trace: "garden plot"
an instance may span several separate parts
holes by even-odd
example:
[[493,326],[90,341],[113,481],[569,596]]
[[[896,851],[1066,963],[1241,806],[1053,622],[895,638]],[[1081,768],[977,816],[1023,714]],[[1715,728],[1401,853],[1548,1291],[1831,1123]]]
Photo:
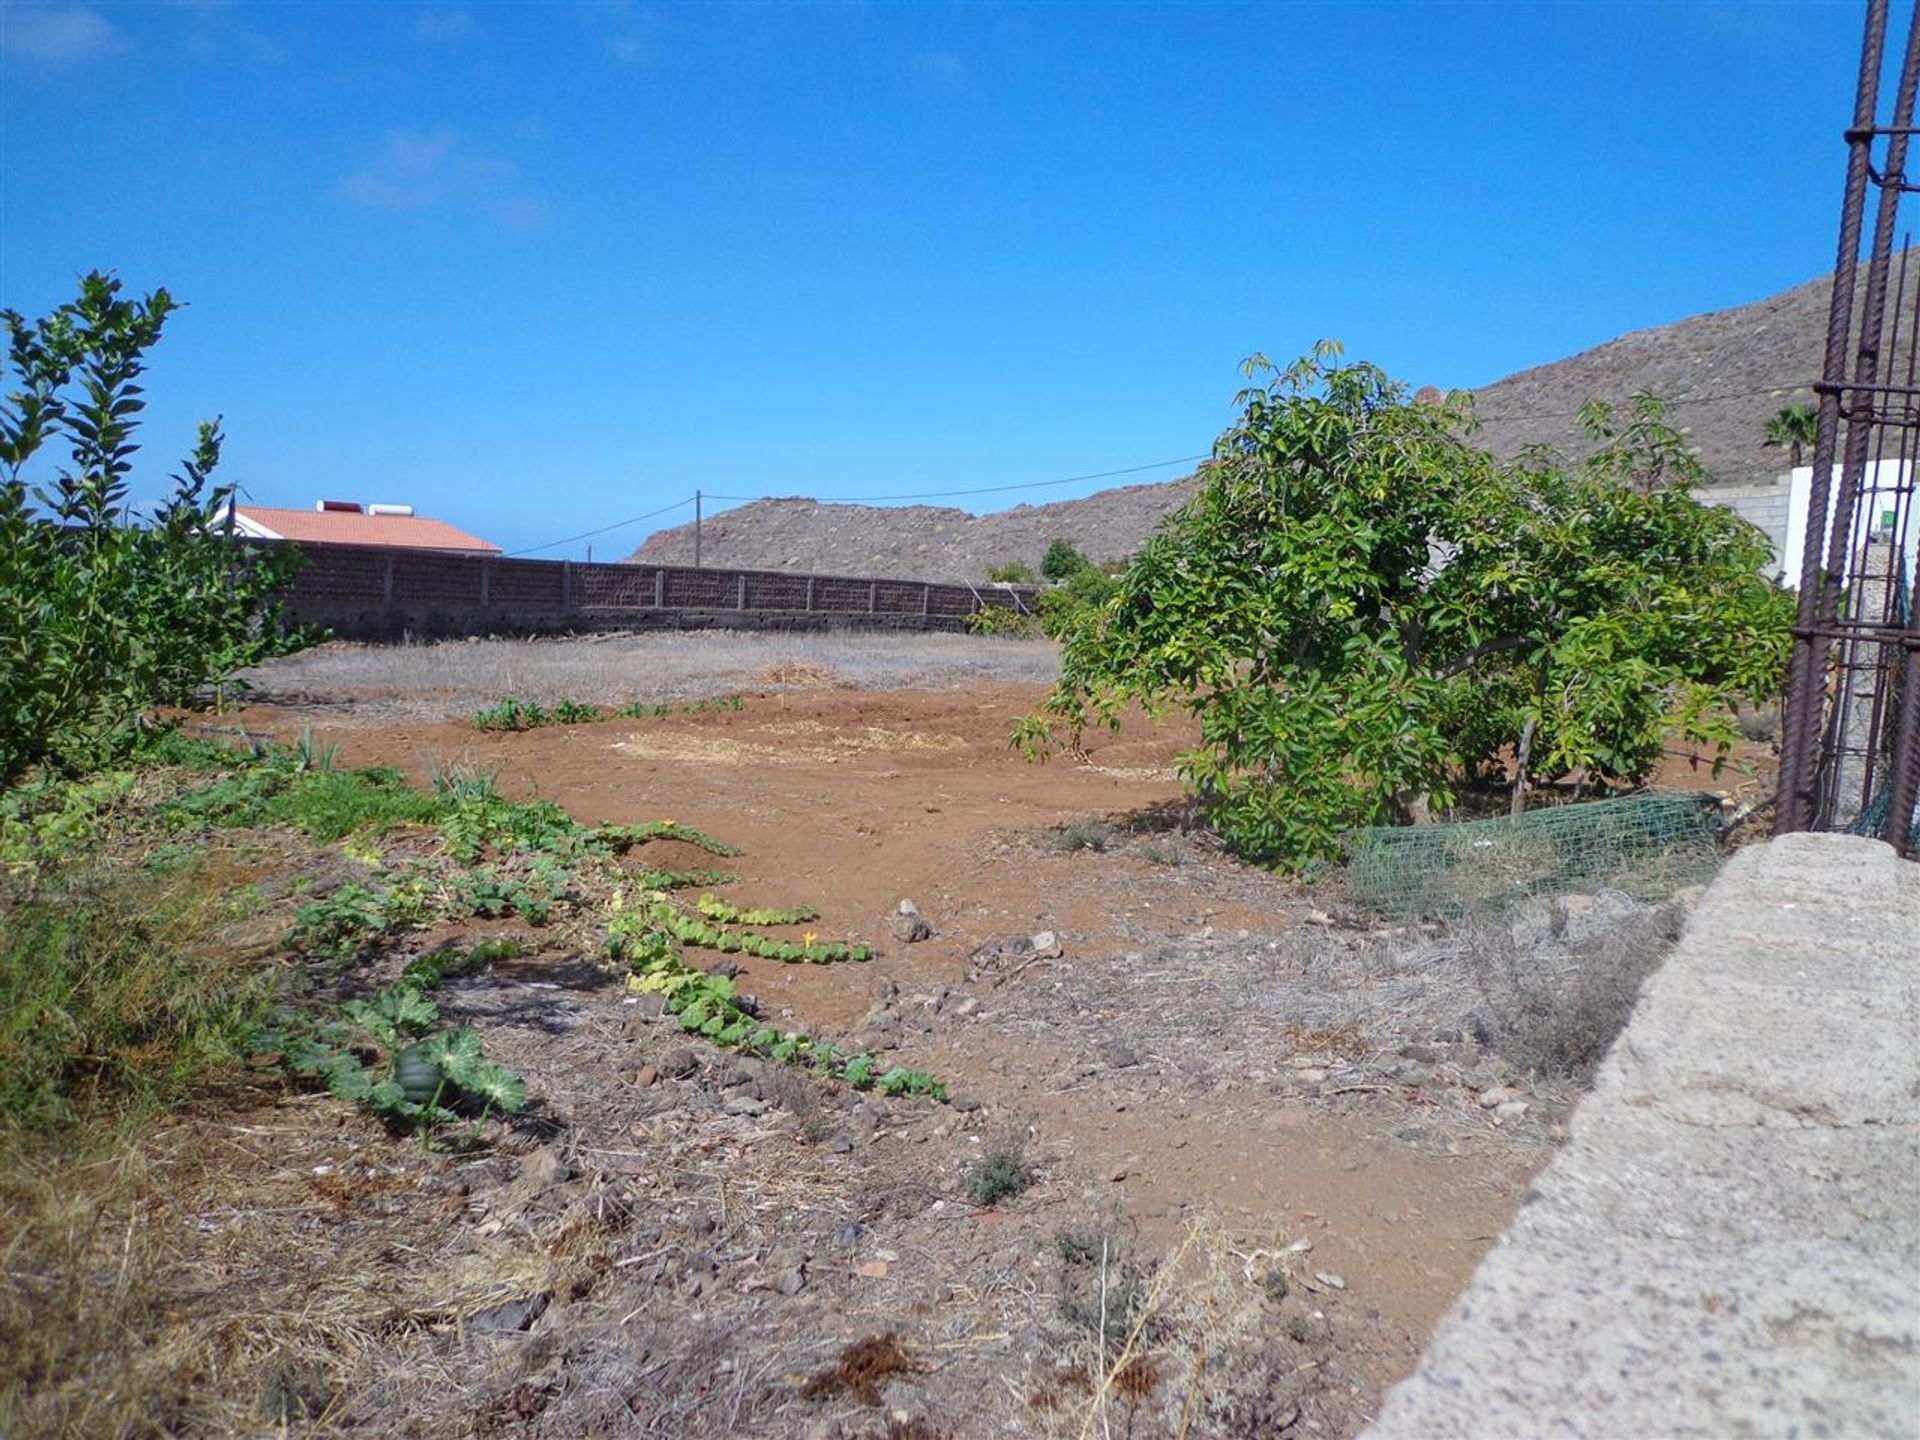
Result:
[[[253,1415],[297,1433],[725,1436],[1344,1435],[1358,1430],[1510,1215],[1578,1086],[1570,1075],[1527,1070],[1542,971],[1582,972],[1586,946],[1612,947],[1622,976],[1655,957],[1678,912],[1581,898],[1500,933],[1374,927],[1320,893],[1234,863],[1180,833],[1168,762],[1183,736],[1132,720],[1078,763],[1022,764],[1005,739],[1041,684],[983,680],[917,690],[737,685],[721,666],[680,694],[742,693],[732,705],[487,732],[468,719],[502,692],[417,702],[395,678],[367,706],[264,704],[237,717],[241,731],[339,746],[339,765],[390,764],[415,781],[484,774],[499,797],[538,798],[558,841],[495,869],[488,886],[447,875],[419,892],[470,912],[423,922],[336,976],[341,996],[389,987],[438,947],[493,945],[490,963],[435,972],[436,1025],[471,1030],[527,1090],[520,1112],[487,1120],[472,1150],[391,1137],[334,1098],[257,1084],[231,1113],[173,1121],[130,1187],[106,1197],[75,1269],[109,1269],[127,1232],[143,1341],[126,1372],[176,1401],[184,1433],[230,1433]],[[308,862],[331,898],[438,851],[353,836]],[[687,879],[669,923],[608,865]],[[560,823],[646,842],[636,855],[604,856]],[[662,927],[687,956],[689,976],[656,967]],[[610,710],[645,698],[623,685],[585,694]],[[313,884],[279,901],[290,926]],[[723,848],[676,847],[671,830]],[[837,677],[841,655],[808,659]]]

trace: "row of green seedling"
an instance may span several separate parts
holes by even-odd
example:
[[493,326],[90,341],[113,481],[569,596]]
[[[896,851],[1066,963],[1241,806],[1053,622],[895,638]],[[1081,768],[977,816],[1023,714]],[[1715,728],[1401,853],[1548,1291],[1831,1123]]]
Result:
[[701,894],[695,906],[701,914],[721,924],[770,925],[776,926],[804,924],[817,919],[819,914],[816,907],[804,905],[780,909],[763,908],[757,909],[742,908],[731,904],[710,893]]
[[714,924],[682,913],[662,898],[643,912],[630,912],[634,918],[616,917],[615,923],[646,924],[661,928],[682,944],[729,954],[744,954],[787,963],[817,963],[862,962],[872,959],[872,947],[858,942],[822,941],[810,935],[799,943],[783,941],[755,931]]
[[612,717],[635,718],[661,718],[675,714],[693,714],[742,710],[744,701],[737,693],[683,704],[635,702],[611,709],[588,702],[562,699],[549,708],[538,703],[510,697],[474,713],[470,720],[474,729],[487,732],[519,732],[551,726],[598,722]]
[[676,949],[669,929],[644,923],[622,929],[617,919],[608,941],[610,955],[630,965],[629,988],[638,993],[661,993],[667,1010],[685,1032],[703,1037],[719,1047],[781,1063],[804,1067],[857,1088],[891,1096],[923,1096],[944,1100],[946,1086],[930,1074],[900,1066],[882,1069],[875,1057],[865,1052],[847,1054],[831,1043],[766,1024],[739,1002],[732,979],[688,967]]

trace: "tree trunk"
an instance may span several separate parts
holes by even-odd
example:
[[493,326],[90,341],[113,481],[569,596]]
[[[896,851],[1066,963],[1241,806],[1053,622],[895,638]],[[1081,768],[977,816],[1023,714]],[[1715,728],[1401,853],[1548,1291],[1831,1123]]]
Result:
[[1510,805],[1510,816],[1519,817],[1524,810],[1528,768],[1532,742],[1538,717],[1530,714],[1526,719],[1517,749],[1516,764],[1512,787]]

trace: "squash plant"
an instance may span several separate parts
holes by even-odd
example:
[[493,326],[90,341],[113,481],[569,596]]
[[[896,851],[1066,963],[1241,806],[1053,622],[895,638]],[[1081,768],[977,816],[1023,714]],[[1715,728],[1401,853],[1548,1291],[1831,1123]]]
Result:
[[427,1130],[459,1118],[455,1105],[479,1105],[481,1119],[494,1110],[515,1114],[525,1106],[526,1092],[522,1077],[488,1059],[478,1034],[469,1026],[433,1030],[439,1010],[424,992],[449,975],[515,952],[495,945],[464,953],[442,951],[414,963],[396,984],[367,999],[345,1002],[335,1020],[282,1008],[256,1039],[256,1049],[277,1052],[288,1072],[320,1082],[335,1096],[358,1104],[391,1123]]
[[870,1053],[846,1054],[829,1042],[766,1024],[740,1003],[731,979],[692,968],[680,957],[669,929],[649,921],[650,911],[618,911],[608,939],[609,954],[630,966],[629,987],[637,993],[659,993],[665,998],[666,1009],[683,1029],[724,1048],[786,1064],[802,1066],[857,1088],[891,1096],[922,1096],[944,1100],[946,1085],[927,1073],[899,1066],[881,1070]]

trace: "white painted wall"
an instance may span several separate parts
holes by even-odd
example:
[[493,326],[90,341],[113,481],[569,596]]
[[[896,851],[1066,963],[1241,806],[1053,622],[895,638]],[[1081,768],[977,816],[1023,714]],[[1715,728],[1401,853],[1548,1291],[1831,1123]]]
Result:
[[[1857,548],[1866,544],[1870,536],[1882,530],[1888,513],[1895,515],[1894,534],[1904,530],[1906,573],[1911,577],[1920,566],[1920,513],[1916,513],[1911,460],[1891,459],[1868,463],[1868,489],[1852,520],[1852,545]],[[1802,466],[1791,471],[1781,577],[1789,588],[1798,588],[1807,533],[1812,466]],[[1823,526],[1823,544],[1832,541],[1832,517],[1830,509]],[[1840,485],[1842,466],[1834,466],[1834,486]],[[1899,523],[1904,509],[1904,525]]]

